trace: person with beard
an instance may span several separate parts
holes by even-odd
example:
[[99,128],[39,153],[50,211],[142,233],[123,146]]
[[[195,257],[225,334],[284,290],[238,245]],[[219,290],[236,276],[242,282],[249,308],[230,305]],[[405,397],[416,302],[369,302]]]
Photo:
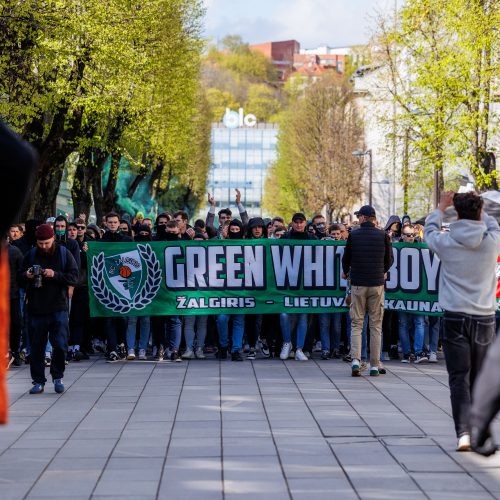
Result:
[[[245,316],[242,314],[219,314],[216,320],[219,337],[219,342],[220,348],[217,354],[219,359],[227,359],[229,340],[229,323],[232,322],[232,338],[231,361],[243,361],[241,353],[243,336],[245,327]],[[228,239],[236,240],[243,239],[244,234],[242,222],[234,218],[229,224],[227,233]]]
[[[44,358],[45,347],[48,339],[53,347],[53,354],[50,369],[56,393],[61,393],[65,390],[62,381],[64,373],[69,329],[68,310],[68,288],[77,284],[79,273],[77,265],[71,253],[64,246],[56,245],[54,231],[51,225],[43,224],[37,228],[35,235],[37,239],[36,247],[24,256],[21,275],[26,285],[27,306],[29,314],[29,328],[31,340],[31,351],[30,370],[33,382],[30,394],[39,394],[43,392],[46,380]],[[41,271],[41,278],[36,276],[36,269]],[[40,266],[38,269],[33,266]]]
[[[115,317],[111,318],[106,318],[107,346],[108,362],[115,362],[120,360],[126,355],[124,342],[118,343],[118,338],[125,340],[127,325],[127,319],[123,317]],[[109,212],[105,217],[107,229],[100,241],[103,242],[131,242],[134,240],[129,236],[122,233],[120,229],[120,219],[117,213],[113,212]],[[117,348],[119,344],[120,349]]]
[[[262,324],[263,316],[260,314],[245,315],[245,328],[249,350],[246,358],[252,360],[256,359],[256,345],[258,340],[260,339],[261,350],[263,355],[268,358],[270,354],[266,341],[261,339]],[[255,239],[267,238],[267,226],[261,217],[256,217],[250,219],[247,225],[246,235],[246,239],[252,240]]]
[[[303,352],[303,348],[307,332],[307,313],[280,313],[280,322],[283,339],[283,343],[280,355],[281,360],[288,359],[292,349],[292,331],[296,328],[296,348],[295,359],[298,361],[308,361],[307,357]],[[306,230],[307,219],[303,213],[295,213],[292,218],[291,229],[283,235],[282,239],[301,240],[317,240],[317,237],[312,233]]]
[[[140,336],[139,337],[139,346],[138,360],[147,360],[146,351],[149,340],[150,330],[150,316],[142,316],[138,317],[134,316],[128,316],[127,337],[127,360],[135,360],[136,356],[135,351],[137,324],[139,323]],[[135,242],[148,242],[152,241],[152,236],[150,226],[143,224],[136,224],[134,231],[136,235],[135,238]]]

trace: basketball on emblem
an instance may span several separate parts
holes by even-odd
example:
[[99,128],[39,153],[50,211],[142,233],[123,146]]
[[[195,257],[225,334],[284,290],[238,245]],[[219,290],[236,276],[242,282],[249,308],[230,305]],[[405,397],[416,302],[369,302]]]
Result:
[[119,271],[120,276],[123,278],[129,278],[132,274],[132,273],[131,269],[127,266],[122,266]]

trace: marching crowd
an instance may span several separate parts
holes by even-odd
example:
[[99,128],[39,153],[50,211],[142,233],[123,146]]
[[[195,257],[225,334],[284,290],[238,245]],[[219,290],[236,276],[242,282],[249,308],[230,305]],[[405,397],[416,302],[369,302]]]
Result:
[[[234,361],[254,359],[258,356],[305,361],[315,355],[323,360],[340,359],[351,362],[351,316],[346,312],[328,312],[313,314],[221,314],[217,315],[91,318],[89,312],[86,251],[88,241],[110,242],[184,240],[280,238],[298,240],[347,240],[349,234],[360,227],[359,220],[348,224],[336,223],[328,225],[322,215],[316,215],[308,222],[303,213],[295,213],[289,225],[280,217],[265,219],[259,217],[249,218],[237,192],[236,203],[240,218],[235,218],[229,208],[219,209],[216,220],[215,200],[209,195],[210,207],[205,221],[200,219],[189,225],[187,212],[161,213],[153,220],[139,212],[132,219],[110,212],[103,218],[102,226],[87,223],[83,215],[70,222],[63,216],[49,218],[45,222],[33,220],[11,226],[8,235],[11,272],[11,322],[9,364],[16,366],[36,360],[50,367],[54,379],[61,379],[65,363],[84,360],[94,353],[104,353],[109,362],[153,359],[159,361],[179,362],[183,359],[203,359],[210,355]],[[399,359],[406,363],[437,362],[439,318],[408,313],[387,311],[384,316],[379,372],[385,373],[382,362],[391,359]],[[423,237],[423,227],[412,223],[407,217],[392,216],[384,229],[390,241],[419,242]],[[44,244],[57,257],[61,266],[62,248],[67,250],[57,287],[46,271],[57,266],[37,259],[45,251]],[[367,366],[370,330],[366,316],[362,330],[361,370]],[[37,324],[39,312],[64,312],[54,328]],[[34,382],[46,383],[42,368],[32,368]],[[52,334],[48,343],[45,331]]]

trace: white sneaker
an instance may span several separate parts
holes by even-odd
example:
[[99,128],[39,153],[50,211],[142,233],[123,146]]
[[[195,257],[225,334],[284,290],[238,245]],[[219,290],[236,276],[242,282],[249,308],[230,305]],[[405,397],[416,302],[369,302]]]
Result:
[[193,359],[195,358],[195,354],[194,354],[193,350],[188,348],[184,353],[182,356],[182,359]]
[[127,360],[135,360],[136,356],[135,355],[135,350],[133,349],[129,349],[127,355]]
[[302,349],[297,349],[295,355],[295,360],[300,361],[308,361],[308,360],[307,356],[303,353]]
[[281,360],[285,360],[288,359],[289,356],[292,348],[292,344],[289,342],[284,342],[282,346],[282,349],[280,353],[280,358]]
[[429,355],[429,360],[428,358],[429,363],[437,363],[438,361],[436,352],[431,352]]
[[147,360],[146,351],[145,349],[140,349],[138,359],[141,360]]
[[385,350],[382,354],[382,361],[390,361],[389,353],[386,351]]
[[196,347],[195,355],[197,359],[204,359],[207,357],[204,355],[203,348],[199,347],[197,349]]
[[462,452],[469,451],[471,450],[471,446],[470,435],[468,434],[463,434],[458,440],[456,451]]

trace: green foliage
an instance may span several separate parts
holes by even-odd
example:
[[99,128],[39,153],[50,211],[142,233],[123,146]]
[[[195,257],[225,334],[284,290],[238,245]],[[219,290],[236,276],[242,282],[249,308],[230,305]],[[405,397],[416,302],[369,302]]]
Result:
[[203,82],[211,110],[213,121],[221,121],[227,107],[237,110],[241,105],[249,113],[255,114],[260,122],[276,121],[276,116],[282,108],[283,102],[282,96],[274,84],[277,76],[272,64],[262,53],[251,50],[248,44],[244,43],[240,36],[234,35],[228,35],[222,41],[222,51],[212,46],[209,50],[203,62],[202,68]]
[[330,216],[335,219],[349,210],[351,205],[359,198],[361,191],[362,166],[358,159],[354,158],[351,152],[363,145],[363,132],[354,104],[354,96],[350,83],[328,73],[318,81],[304,88],[301,93],[296,93],[286,111],[282,114],[278,139],[278,159],[272,167],[266,182],[263,206],[271,213],[277,213],[289,219],[295,211],[301,210],[311,215],[320,211],[326,206]]
[[[40,155],[41,175],[35,186],[27,216],[37,212],[50,212],[55,201],[59,177],[67,157],[77,150],[82,158],[92,149],[92,158],[105,158],[110,155],[126,158],[140,175],[154,170],[158,164],[170,162],[179,165],[175,175],[181,175],[186,164],[193,155],[193,135],[197,134],[199,78],[200,59],[203,47],[200,35],[203,12],[200,0],[51,0],[43,2],[36,0],[17,1],[10,0],[0,3],[0,115],[36,146]],[[102,169],[102,161],[79,171],[80,177],[75,193],[81,188],[90,189],[89,183],[96,170]],[[44,193],[44,186],[55,186],[55,193]],[[112,202],[113,192],[106,193]],[[94,202],[100,195],[94,191]]]
[[440,189],[444,188],[445,178],[456,177],[456,172],[466,170],[473,174],[480,189],[491,186],[497,172],[487,173],[482,167],[482,159],[491,146],[491,136],[494,132],[496,119],[491,106],[499,72],[499,56],[500,3],[495,0],[408,0],[400,12],[397,27],[381,22],[379,41],[385,53],[391,92],[397,104],[397,117],[388,117],[388,121],[393,121],[393,138],[409,137],[413,169],[408,173],[416,184],[432,185],[434,173],[438,176]]

